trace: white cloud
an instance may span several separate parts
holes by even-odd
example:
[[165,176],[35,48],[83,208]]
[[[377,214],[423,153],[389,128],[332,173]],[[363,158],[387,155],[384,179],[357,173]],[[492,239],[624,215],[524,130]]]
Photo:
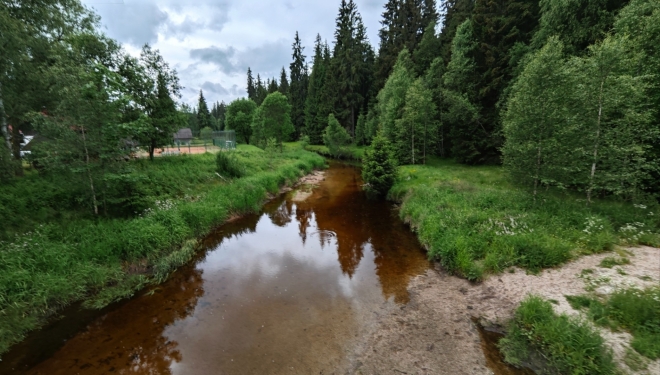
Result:
[[[183,86],[182,101],[192,105],[196,104],[199,88],[203,89],[209,102],[222,101],[228,102],[245,94],[246,79],[245,74],[248,66],[252,68],[254,75],[260,74],[263,79],[274,77],[278,78],[282,65],[288,69],[291,59],[291,47],[296,30],[300,34],[307,58],[310,63],[314,40],[317,33],[331,44],[333,38],[336,18],[340,0],[279,0],[267,2],[260,0],[199,0],[193,1],[167,0],[81,0],[97,11],[108,35],[123,43],[126,50],[132,54],[137,54],[141,45],[149,43],[161,53],[171,66],[177,69]],[[377,35],[382,7],[386,0],[357,0],[358,9],[363,17],[372,45],[377,48]]]

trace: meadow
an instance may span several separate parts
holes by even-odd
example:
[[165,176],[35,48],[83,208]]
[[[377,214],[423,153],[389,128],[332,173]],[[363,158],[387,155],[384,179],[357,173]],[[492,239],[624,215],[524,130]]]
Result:
[[82,194],[84,187],[71,186],[65,176],[42,178],[33,170],[25,177],[14,182],[0,193],[1,214],[7,218],[0,241],[0,353],[5,352],[12,344],[21,340],[27,332],[37,328],[56,312],[71,303],[83,300],[86,307],[99,308],[120,299],[129,297],[146,285],[163,281],[171,272],[191,258],[197,248],[197,240],[230,217],[258,211],[269,195],[277,193],[283,185],[294,183],[299,177],[326,164],[322,157],[295,147],[288,147],[284,153],[268,153],[252,146],[241,146],[232,154],[241,166],[243,178],[232,178],[217,173],[216,154],[163,157],[153,161],[139,160],[129,162],[129,174],[121,176],[124,195],[117,194],[104,206],[116,211],[93,218],[84,207],[76,204],[77,194]]

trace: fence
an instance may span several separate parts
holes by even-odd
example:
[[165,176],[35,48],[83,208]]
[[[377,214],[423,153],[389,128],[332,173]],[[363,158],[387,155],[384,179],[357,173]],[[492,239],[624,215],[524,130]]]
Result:
[[222,149],[236,149],[236,135],[234,130],[227,130],[225,131],[214,131],[212,134],[212,144]]

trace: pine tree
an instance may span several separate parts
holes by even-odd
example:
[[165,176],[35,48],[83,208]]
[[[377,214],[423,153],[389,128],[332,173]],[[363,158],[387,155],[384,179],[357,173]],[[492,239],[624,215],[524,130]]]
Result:
[[452,43],[457,31],[458,27],[467,20],[471,16],[474,5],[474,0],[445,0],[443,3],[443,8],[444,20],[440,35],[439,35],[441,47],[440,55],[445,65],[447,65],[451,59]]
[[261,104],[267,95],[268,93],[268,89],[267,91],[268,86],[265,86],[261,79],[259,74],[257,74],[257,79],[256,88],[255,86],[256,91],[255,96],[256,96],[256,100],[254,100],[258,107]]
[[428,155],[430,155],[435,146],[435,138],[437,135],[437,124],[435,120],[436,105],[433,102],[431,92],[426,88],[422,79],[417,79],[410,87],[406,94],[405,101],[405,105],[401,119],[396,120],[396,137],[395,146],[397,158],[400,164],[425,164]]
[[335,102],[334,111],[338,119],[350,132],[354,134],[357,117],[361,108],[365,104],[371,84],[371,69],[370,62],[374,59],[372,50],[366,38],[366,32],[361,17],[353,0],[342,0],[338,16],[336,20],[335,41],[333,56],[331,61],[329,77],[331,81],[329,86],[334,89]]
[[279,92],[288,97],[290,88],[289,89],[289,84],[287,76],[286,71],[283,66],[281,71],[280,82],[278,89]]
[[440,56],[441,45],[439,36],[435,34],[436,24],[433,20],[427,27],[421,41],[418,45],[416,50],[413,53],[413,58],[415,67],[415,71],[418,76],[423,75],[429,68],[434,59]]
[[304,48],[301,44],[298,32],[296,32],[294,42],[292,46],[293,50],[292,56],[293,60],[290,66],[290,101],[292,106],[291,113],[291,117],[295,130],[294,137],[298,137],[305,124],[305,105],[307,96],[308,82],[308,74],[305,59],[305,55],[303,54]]
[[256,102],[257,88],[254,81],[250,67],[248,67],[247,76],[247,89],[248,99],[250,99]]
[[320,35],[317,35],[315,43],[312,71],[310,75],[308,93],[305,109],[305,128],[304,133],[310,138],[310,143],[315,145],[322,144],[322,138],[323,132],[327,123],[327,118],[330,112],[325,104],[324,95],[325,91],[326,77],[329,61],[324,55],[325,46],[322,42]]
[[376,63],[375,90],[379,91],[384,85],[391,72],[400,52],[404,48],[411,52],[416,50],[424,35],[430,23],[437,21],[438,17],[435,0],[389,0],[385,5],[385,10],[382,15],[382,27],[379,32],[380,42],[378,58]]
[[604,38],[611,29],[615,19],[616,12],[629,2],[629,0],[581,0],[567,1],[541,0],[539,4],[541,9],[540,23],[539,28],[533,38],[533,44],[536,49],[541,48],[551,36],[556,35],[564,45],[569,55],[581,54],[586,51],[587,47]]
[[278,91],[279,89],[278,83],[276,79],[275,78],[268,80],[268,94],[271,94]]
[[197,124],[198,128],[193,130],[199,130],[206,127],[212,127],[212,122],[211,117],[205,98],[201,89],[200,91],[198,102],[197,113]]

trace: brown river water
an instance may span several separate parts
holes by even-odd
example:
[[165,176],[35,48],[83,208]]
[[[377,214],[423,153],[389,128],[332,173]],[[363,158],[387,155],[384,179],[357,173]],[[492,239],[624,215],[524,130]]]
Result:
[[177,271],[167,282],[139,293],[136,297],[99,311],[82,310],[76,305],[63,313],[64,318],[33,334],[6,354],[0,364],[0,374],[42,374],[46,375],[101,374],[326,374],[345,371],[365,335],[374,330],[377,317],[390,307],[405,305],[409,299],[407,286],[412,278],[426,272],[431,266],[413,233],[399,219],[390,203],[367,200],[360,188],[362,182],[358,167],[332,162],[324,181],[303,202],[293,201],[294,191],[269,202],[260,214],[249,215],[221,226],[203,241],[203,249],[194,261]]

